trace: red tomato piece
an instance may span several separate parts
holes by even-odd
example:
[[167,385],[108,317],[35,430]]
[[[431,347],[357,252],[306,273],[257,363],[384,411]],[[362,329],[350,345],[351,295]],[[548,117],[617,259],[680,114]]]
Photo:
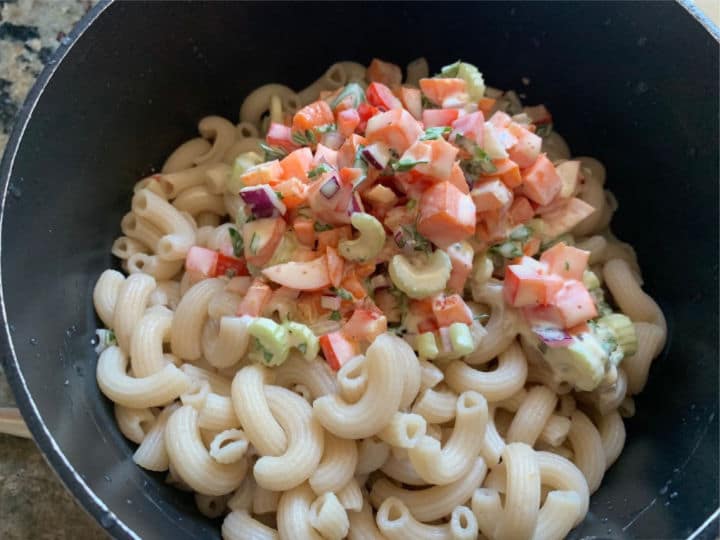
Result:
[[420,233],[439,247],[445,248],[475,233],[476,221],[476,211],[475,206],[471,198],[449,182],[445,181],[436,184],[425,191],[421,197],[417,228]]
[[314,220],[300,216],[293,221],[293,229],[298,240],[302,244],[308,247],[313,248],[315,240]]
[[527,198],[522,196],[516,197],[511,206],[509,212],[512,223],[516,225],[524,223],[533,218],[534,214],[534,210]]
[[280,194],[282,201],[288,209],[294,209],[304,204],[307,199],[307,185],[299,179],[295,177],[292,177],[273,186],[273,190]]
[[[515,264],[506,266],[503,290],[505,299],[508,304],[515,307],[538,305],[546,305],[551,303],[555,295],[563,285],[563,280],[555,275],[549,275],[545,272],[544,265],[526,264]],[[522,259],[529,259],[527,256]]]
[[482,212],[496,210],[509,207],[513,200],[513,193],[497,178],[492,180],[488,180],[476,185],[470,194],[478,212]]
[[458,109],[427,109],[422,112],[422,121],[425,128],[451,126],[458,119],[459,111]]
[[582,282],[575,280],[568,280],[555,295],[553,300],[553,304],[559,311],[564,323],[563,326],[569,328],[585,322],[594,318],[598,315],[594,301]]
[[303,147],[292,152],[280,161],[280,166],[282,167],[284,179],[297,178],[304,182],[308,182],[307,172],[312,168],[313,156],[312,151],[308,147]]
[[367,123],[369,120],[380,112],[377,108],[368,103],[364,102],[358,106],[358,113],[360,117],[360,123],[356,129],[360,132],[366,132]]
[[338,130],[343,136],[348,137],[353,134],[360,122],[360,116],[356,109],[351,108],[342,111],[337,114],[337,122]]
[[351,317],[342,329],[342,333],[348,337],[355,340],[363,340],[367,342],[372,342],[379,335],[387,331],[387,319],[383,314],[373,310],[365,309],[355,309]]
[[549,272],[556,274],[564,279],[582,280],[583,273],[587,268],[590,252],[566,245],[564,242],[559,242],[543,253],[540,260],[548,265]]
[[460,190],[463,194],[469,194],[470,192],[469,186],[464,173],[460,167],[459,162],[455,161],[452,166],[450,174],[448,181]]
[[368,87],[366,91],[366,96],[369,103],[380,110],[385,111],[402,108],[402,103],[392,92],[386,85],[378,82],[372,82]]
[[191,247],[186,256],[185,267],[186,271],[190,273],[196,278],[203,279],[215,275],[219,255],[217,251],[212,250],[197,246]]
[[527,169],[523,171],[523,193],[530,199],[536,203],[543,206],[549,204],[559,193],[562,186],[562,181],[554,166],[545,154],[541,154],[533,164]]
[[422,99],[420,90],[414,88],[402,87],[400,90],[400,98],[404,106],[416,120],[421,120],[423,111],[422,106]]
[[516,143],[508,149],[508,154],[511,160],[517,163],[520,168],[528,167],[534,163],[538,156],[541,150],[542,138],[526,129],[516,124],[512,124],[509,128],[510,133],[517,139]]
[[442,106],[445,101],[449,98],[453,98],[461,94],[465,94],[467,89],[467,85],[465,80],[458,78],[424,78],[419,80],[419,85],[422,93],[426,95],[431,102]]
[[278,160],[274,160],[254,166],[244,172],[240,178],[241,182],[246,186],[250,186],[264,184],[268,184],[272,185],[278,183],[283,177],[283,170]]
[[298,148],[298,146],[292,139],[292,131],[290,127],[283,124],[273,122],[271,123],[266,136],[266,141],[268,145],[279,147],[289,152],[290,152]]
[[320,336],[319,340],[325,360],[334,371],[338,371],[345,363],[355,356],[359,354],[359,349],[358,342],[346,337],[341,331],[337,331]]
[[450,258],[452,266],[451,274],[447,284],[448,289],[455,292],[462,293],[466,282],[472,270],[473,257],[474,253],[469,249],[457,249],[452,245],[447,252]]
[[481,147],[483,146],[484,122],[485,122],[483,112],[477,111],[476,112],[462,116],[456,119],[452,124],[453,131],[451,132],[450,139],[453,142],[459,134]]
[[335,287],[339,287],[342,281],[344,264],[344,260],[340,257],[335,248],[331,246],[327,246],[326,249],[328,272],[331,284]]
[[454,323],[458,322],[470,325],[473,321],[473,317],[472,312],[459,294],[446,295],[441,293],[433,298],[432,309],[438,325],[440,328],[449,326]]
[[367,141],[371,143],[378,141],[383,142],[402,155],[420,136],[423,132],[418,122],[413,118],[411,114],[403,109],[394,109],[374,116],[368,120],[366,132]]
[[247,315],[255,317],[259,316],[271,298],[272,292],[271,288],[266,284],[259,280],[255,280],[248,290],[245,296],[239,305],[237,315]]
[[220,276],[227,276],[231,277],[238,276],[245,276],[249,275],[246,264],[244,260],[219,253],[218,256],[216,268],[214,274],[215,277]]
[[317,127],[333,123],[334,117],[329,105],[323,100],[319,100],[304,107],[295,113],[292,123],[292,131],[298,131],[302,132]]
[[516,188],[522,184],[522,178],[519,166],[513,161],[507,158],[492,161],[496,169],[494,172],[482,174],[485,176],[499,177],[507,187],[512,190]]
[[313,167],[317,166],[321,163],[325,163],[333,168],[337,168],[337,151],[330,148],[319,143],[316,148],[315,153],[313,160]]

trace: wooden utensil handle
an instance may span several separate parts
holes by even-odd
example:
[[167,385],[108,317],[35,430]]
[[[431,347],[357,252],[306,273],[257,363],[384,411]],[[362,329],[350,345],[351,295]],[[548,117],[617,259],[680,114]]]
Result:
[[32,436],[19,411],[17,408],[0,407],[0,433],[12,435],[17,437],[32,438]]

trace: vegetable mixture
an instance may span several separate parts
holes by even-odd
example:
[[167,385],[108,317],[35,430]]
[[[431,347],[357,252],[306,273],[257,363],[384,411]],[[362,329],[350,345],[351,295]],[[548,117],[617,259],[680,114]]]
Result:
[[[559,379],[587,392],[599,386],[607,370],[635,351],[636,340],[630,319],[611,310],[597,276],[588,270],[588,252],[572,246],[571,230],[594,212],[594,208],[576,196],[584,180],[579,161],[552,162],[543,151],[543,138],[552,131],[552,117],[543,105],[518,110],[505,100],[488,97],[482,75],[475,66],[460,61],[444,67],[435,77],[419,79],[419,88],[401,86],[398,67],[375,59],[368,70],[368,88],[352,82],[268,126],[263,156],[251,151],[238,156],[226,189],[241,196],[243,204],[229,233],[228,250],[214,251],[194,246],[187,255],[186,269],[196,280],[224,275],[234,278],[245,295],[237,314],[250,316],[251,358],[270,367],[283,363],[293,347],[310,359],[320,352],[334,371],[365,349],[379,335],[389,330],[405,338],[422,358],[441,360],[470,355],[483,337],[489,307],[473,300],[472,288],[490,279],[502,279],[505,304],[516,310],[523,325],[522,337],[537,349]],[[268,317],[268,306],[285,305]]]

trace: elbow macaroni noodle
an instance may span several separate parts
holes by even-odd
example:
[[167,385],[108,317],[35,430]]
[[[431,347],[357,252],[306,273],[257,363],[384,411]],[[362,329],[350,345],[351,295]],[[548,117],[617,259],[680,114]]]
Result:
[[[584,178],[579,197],[597,209],[572,230],[575,245],[590,252],[589,263],[615,304],[632,322],[638,350],[607,371],[599,388],[583,393],[558,380],[539,352],[521,337],[521,317],[503,300],[503,282],[493,278],[493,261],[478,254],[469,283],[473,309],[490,315],[474,336],[474,351],[446,360],[419,358],[405,340],[386,332],[334,374],[322,358],[291,352],[284,364],[270,369],[249,360],[251,316],[236,314],[254,279],[249,276],[197,279],[184,271],[183,261],[193,245],[233,255],[234,219],[243,201],[225,188],[239,153],[261,152],[268,117],[279,122],[319,96],[353,82],[365,88],[366,67],[353,62],[339,62],[300,93],[278,83],[256,88],[242,103],[238,125],[215,115],[201,119],[198,136],[180,145],[168,157],[159,173],[142,179],[135,185],[131,211],[123,217],[112,251],[129,275],[111,269],[101,273],[93,290],[93,301],[98,317],[113,338],[101,347],[95,376],[102,392],[114,402],[117,427],[137,447],[132,460],[149,471],[167,472],[171,484],[193,492],[202,514],[223,518],[221,532],[224,539],[488,539],[552,540],[565,537],[587,514],[590,494],[599,488],[606,470],[619,458],[627,436],[623,419],[635,412],[633,397],[645,388],[651,365],[667,341],[667,324],[661,308],[644,290],[634,249],[615,238],[607,228],[617,203],[605,186],[606,169],[593,158],[578,158]],[[260,315],[282,319],[296,311],[297,295],[276,296]],[[544,149],[553,161],[571,157],[565,141],[554,132],[544,139]],[[408,63],[406,83],[414,85],[430,72],[423,58]]]

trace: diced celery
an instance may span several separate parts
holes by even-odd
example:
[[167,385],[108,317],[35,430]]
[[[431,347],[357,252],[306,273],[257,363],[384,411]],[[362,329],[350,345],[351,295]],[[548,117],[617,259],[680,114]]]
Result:
[[255,338],[250,347],[249,358],[254,361],[267,366],[278,366],[285,362],[288,356],[290,346],[288,340],[289,336],[286,328],[267,318],[257,317],[248,325],[248,331],[251,336]]
[[305,359],[309,361],[315,358],[319,352],[319,340],[308,326],[300,323],[288,321],[284,325],[289,335],[289,345],[298,349],[303,355]]
[[459,61],[452,64],[442,67],[440,76],[445,77],[461,78],[466,81],[468,94],[472,101],[477,101],[483,97],[485,93],[485,85],[483,77],[475,65]]
[[472,335],[468,326],[463,323],[457,322],[450,325],[449,330],[450,338],[453,350],[453,351],[462,356],[469,354],[474,351],[474,344]]
[[416,348],[421,359],[432,359],[436,358],[439,352],[434,334],[431,332],[426,332],[417,336],[416,341]]
[[600,287],[600,282],[597,275],[593,271],[589,270],[585,270],[582,277],[582,281],[585,287],[589,290],[595,289]]

